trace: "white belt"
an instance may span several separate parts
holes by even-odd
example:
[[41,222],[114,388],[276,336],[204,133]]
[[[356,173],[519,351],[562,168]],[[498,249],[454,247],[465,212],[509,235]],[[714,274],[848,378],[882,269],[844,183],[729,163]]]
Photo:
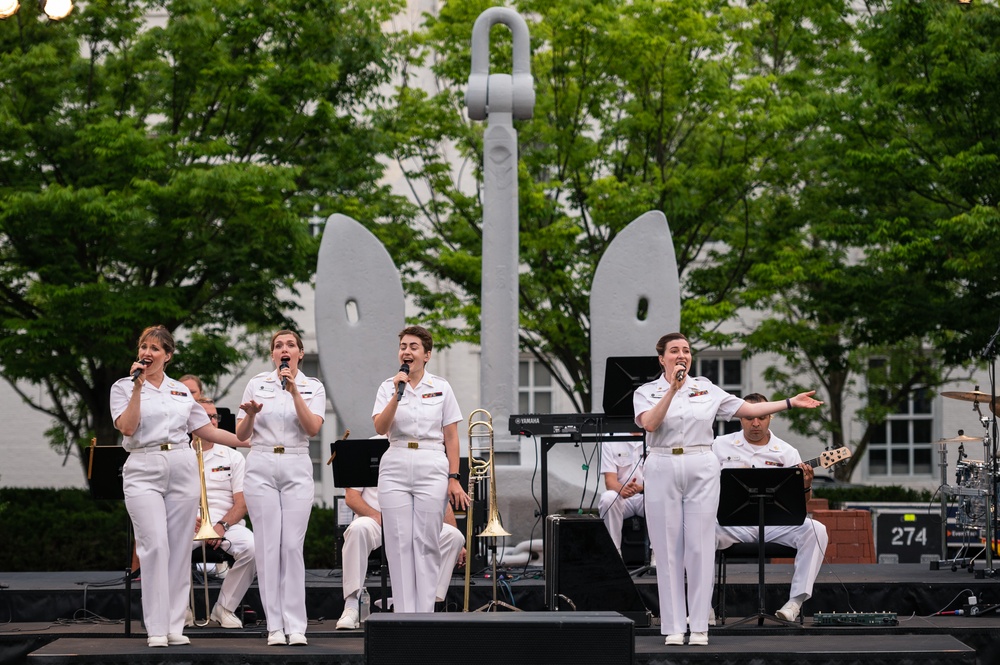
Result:
[[691,454],[695,454],[707,452],[711,449],[712,444],[694,444],[681,447],[654,447],[649,450],[650,454],[662,455],[665,456]]
[[445,451],[444,443],[434,442],[402,441],[390,441],[390,447],[413,449],[414,450],[420,449],[436,451]]
[[162,452],[172,450],[189,448],[189,444],[166,443],[154,444],[129,450],[128,453],[144,453]]
[[300,446],[295,447],[279,446],[254,445],[250,447],[252,451],[264,452],[278,454],[309,454],[309,448]]

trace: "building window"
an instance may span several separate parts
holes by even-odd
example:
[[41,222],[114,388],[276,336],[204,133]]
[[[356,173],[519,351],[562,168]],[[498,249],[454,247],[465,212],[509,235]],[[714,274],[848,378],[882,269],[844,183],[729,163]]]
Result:
[[[700,355],[694,359],[694,376],[702,376],[732,395],[743,397],[743,364],[740,357]],[[716,436],[736,432],[741,429],[739,420],[726,421],[721,419],[716,421],[715,428]]]
[[[931,476],[933,471],[933,451],[932,440],[933,418],[932,402],[926,388],[919,388],[912,391],[908,399],[900,404],[895,413],[888,416],[886,420],[872,427],[867,458],[869,476],[894,477]],[[888,396],[883,389],[872,390],[870,398],[884,402]],[[873,362],[871,367],[875,368],[884,364]]]
[[537,413],[551,413],[553,404],[553,384],[552,375],[546,367],[532,358],[522,358],[519,363],[518,413],[526,414]]

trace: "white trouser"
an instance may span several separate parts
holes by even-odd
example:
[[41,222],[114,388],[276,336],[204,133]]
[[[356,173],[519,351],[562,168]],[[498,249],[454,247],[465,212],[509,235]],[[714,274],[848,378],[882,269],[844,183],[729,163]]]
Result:
[[623,499],[616,491],[609,490],[602,493],[599,502],[599,513],[603,518],[605,524],[617,549],[621,552],[622,531],[624,519],[635,516],[645,516],[644,507],[644,494],[637,494]]
[[162,636],[182,633],[189,601],[191,556],[190,544],[199,508],[200,493],[197,460],[190,447],[172,450],[130,454],[124,466],[123,483],[126,506],[135,529],[136,551],[142,569],[141,594],[145,628],[148,636]]
[[[811,597],[815,580],[820,572],[828,542],[827,528],[820,522],[807,518],[802,525],[765,527],[764,534],[765,542],[774,543],[797,548],[791,584],[790,599],[803,594],[807,598]],[[742,526],[723,527],[716,525],[716,545],[718,549],[724,549],[735,543],[756,543],[758,539],[758,527]]]
[[244,496],[252,523],[259,592],[269,632],[280,631],[286,634],[305,633],[307,625],[305,593],[304,539],[314,499],[314,487],[312,463],[309,455],[282,454],[252,450],[248,456],[244,488]]
[[413,449],[390,446],[381,459],[378,486],[395,612],[434,612],[435,592],[441,566],[440,534],[447,500],[448,460],[444,451],[432,449]]
[[[690,631],[707,633],[713,581],[715,542],[714,524],[719,500],[720,470],[718,458],[706,447],[705,452],[677,455],[664,454],[654,451],[645,462],[645,504],[647,528],[652,548],[657,554],[657,578],[661,631],[665,635],[685,633],[690,619]],[[685,571],[687,575],[687,589],[685,605]]]
[[[222,584],[217,602],[221,606],[231,611],[236,610],[253,581],[255,573],[255,552],[253,534],[249,529],[240,524],[235,524],[225,533],[225,541],[218,547],[234,557],[234,562],[227,572]],[[202,541],[194,541],[192,549],[199,550]]]
[[[343,592],[345,599],[358,593],[367,576],[368,560],[370,553],[382,544],[382,529],[378,523],[370,517],[358,516],[350,523],[345,532],[342,553],[343,565]],[[437,581],[435,600],[441,601],[445,599],[450,583],[455,564],[462,549],[465,545],[465,538],[458,529],[448,524],[442,524],[439,538],[442,563]]]

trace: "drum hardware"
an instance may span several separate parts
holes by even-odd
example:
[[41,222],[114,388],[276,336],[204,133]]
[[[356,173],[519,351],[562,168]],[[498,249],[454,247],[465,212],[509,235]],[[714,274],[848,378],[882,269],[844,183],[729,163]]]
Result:
[[[957,436],[950,438],[943,438],[938,441],[941,473],[941,500],[942,560],[931,564],[931,570],[939,569],[942,564],[950,564],[953,572],[960,566],[968,568],[969,572],[974,572],[974,560],[979,557],[948,559],[947,528],[947,502],[950,497],[958,497],[956,520],[957,525],[984,531],[985,543],[980,553],[985,553],[985,568],[981,577],[993,576],[992,549],[989,545],[993,539],[996,514],[996,499],[999,489],[996,484],[1000,479],[990,434],[991,418],[982,416],[979,403],[988,403],[993,409],[994,401],[991,395],[980,392],[977,385],[973,392],[940,393],[945,397],[973,402],[973,408],[979,414],[981,423],[985,430],[984,437],[969,437],[960,429]],[[947,485],[947,446],[950,442],[959,444],[954,486]],[[983,460],[968,459],[964,447],[964,443],[983,443]],[[961,555],[968,545],[963,545]]]
[[941,392],[940,395],[947,398],[973,402],[973,409],[982,416],[979,404],[985,404],[989,406],[991,412],[996,415],[997,402],[1000,401],[1000,398],[994,398],[991,394],[980,392],[978,384],[973,391],[967,392],[951,391]]
[[939,394],[944,397],[965,401],[986,403],[994,398],[989,394],[980,391],[976,385],[975,390],[967,392],[952,391],[942,392]]
[[963,430],[959,430],[959,435],[955,437],[947,439],[940,439],[938,443],[957,443],[961,444],[968,443],[978,443],[983,441],[983,437],[971,437],[964,435]]

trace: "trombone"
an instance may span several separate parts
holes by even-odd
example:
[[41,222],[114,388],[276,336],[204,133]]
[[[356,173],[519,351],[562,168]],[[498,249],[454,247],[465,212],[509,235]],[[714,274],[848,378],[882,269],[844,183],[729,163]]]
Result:
[[[194,436],[192,442],[197,457],[200,486],[200,506],[201,524],[193,540],[200,542],[203,566],[202,573],[204,592],[205,616],[204,623],[199,623],[196,618],[195,625],[204,626],[210,622],[210,604],[209,599],[207,541],[220,539],[215,530],[213,522],[210,517],[205,476],[203,449],[203,443],[200,437]],[[193,614],[194,606],[194,590],[191,586],[191,608]]]
[[[497,563],[495,537],[512,535],[503,528],[497,506],[495,466],[494,455],[494,434],[491,414],[484,409],[476,409],[470,414],[468,430],[469,444],[469,482],[468,487],[469,503],[466,509],[466,542],[467,558],[466,563],[463,611],[468,612],[471,586],[471,580],[473,521],[473,507],[476,482],[489,482],[487,524],[477,537],[495,539],[490,544],[492,564],[492,601],[475,611],[489,611],[499,606],[518,611],[520,609],[497,599],[497,578],[496,573]],[[475,419],[477,414],[483,414],[483,418]],[[483,454],[488,455],[484,460]]]

